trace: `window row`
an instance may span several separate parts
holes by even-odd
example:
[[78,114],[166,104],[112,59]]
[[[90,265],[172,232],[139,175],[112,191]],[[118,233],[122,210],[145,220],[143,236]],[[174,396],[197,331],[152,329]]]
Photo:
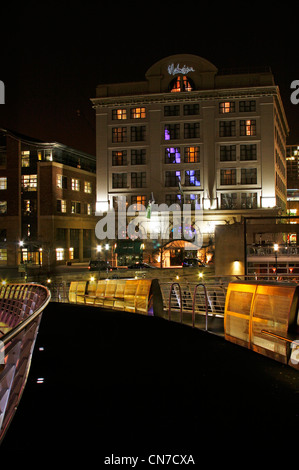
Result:
[[[58,188],[63,189],[68,189],[68,177],[60,174],[58,176],[57,174],[56,184]],[[80,191],[81,189],[82,183],[80,179],[76,178],[70,178],[70,189],[74,191]],[[92,193],[92,183],[89,181],[84,181],[83,185],[83,189],[85,193],[90,194]]]
[[[40,161],[53,161],[52,149],[43,149],[37,151],[37,160]],[[26,150],[21,152],[21,165],[23,168],[27,168],[31,166],[30,157],[32,157],[32,155],[30,155],[30,151]],[[36,159],[36,154],[33,154],[33,157],[35,161]]]
[[[201,186],[200,179],[200,169],[193,170],[189,170],[179,171],[165,171],[165,180],[164,182],[166,187],[178,187],[181,183],[187,186],[194,186],[199,187]],[[130,180],[131,184],[129,186],[128,177],[128,173],[112,173],[112,189],[126,188],[130,187],[133,188],[143,188],[147,187],[146,172],[132,172],[130,175]]]
[[[139,188],[146,187],[146,172],[133,172],[130,174],[131,178],[131,187],[134,188]],[[112,176],[112,188],[116,189],[119,188],[126,188],[128,187],[128,183],[127,178],[128,174],[126,173],[113,173]]]
[[[164,149],[164,163],[200,163],[200,146],[191,146],[189,147],[184,147],[182,151],[180,147],[168,147]],[[112,166],[125,166],[129,164],[128,151],[126,150],[119,150],[117,151],[112,151]],[[131,165],[142,165],[146,164],[146,149],[131,149],[131,157],[130,161]],[[180,154],[183,152],[183,155]]]
[[88,203],[85,203],[77,201],[69,201],[62,199],[57,199],[57,212],[60,213],[67,213],[69,208],[71,214],[80,214],[91,215],[93,214],[92,209],[92,204]]
[[220,162],[231,161],[237,161],[237,159],[241,161],[246,161],[257,160],[257,144],[240,144],[239,153],[237,157],[237,145],[220,145]]
[[[219,114],[233,113],[238,112],[242,113],[249,112],[256,112],[256,100],[243,100],[238,102],[232,101],[224,101],[220,102],[218,106]],[[183,104],[183,115],[198,115],[200,111],[199,103],[193,103],[189,104]],[[164,116],[181,116],[181,104],[176,104],[174,105],[164,106]]]
[[248,120],[237,120],[239,121],[234,120],[220,121],[219,124],[219,137],[235,137],[237,134],[237,126],[238,128],[238,135],[243,136],[256,136],[256,120],[246,119]]
[[[238,102],[232,101],[223,101],[219,103],[219,113],[222,114],[240,112],[256,112],[256,100],[243,100]],[[112,120],[125,120],[129,118],[132,119],[145,119],[147,116],[146,107],[135,107],[128,110],[125,108],[118,108],[112,110]],[[184,116],[189,115],[198,115],[200,110],[199,103],[191,103],[187,104],[182,104],[182,113]],[[181,116],[181,104],[175,104],[173,105],[164,105],[164,116]]]
[[137,107],[133,108],[130,108],[129,112],[126,108],[122,108],[114,109],[112,111],[112,119],[115,120],[127,120],[129,115],[130,119],[142,119],[146,118],[146,108],[144,107]]
[[[249,184],[257,184],[257,168],[242,168],[240,172],[235,168],[231,169],[220,169],[220,185],[228,185]],[[239,179],[241,180],[237,180],[237,174]]]
[[220,208],[223,209],[240,209],[238,208],[247,209],[254,209],[258,207],[257,202],[257,193],[247,193],[244,192],[240,193],[221,193]]
[[[130,141],[132,142],[145,141],[146,139],[146,126],[132,126],[129,128],[130,134]],[[115,127],[117,128],[112,128],[112,143],[127,142],[128,142],[129,133],[128,132],[128,128],[126,127]]]
[[[246,119],[248,120],[228,120],[219,122],[219,137],[235,137],[237,134],[241,136],[256,136],[256,120]],[[191,139],[200,138],[200,122],[189,122],[187,123],[170,123],[164,125],[164,130],[163,137],[165,141],[178,139],[182,138],[187,139]],[[121,127],[112,127],[112,143],[141,142],[146,140],[146,126],[142,126]]]
[[[238,135],[243,136],[256,136],[256,120],[235,120],[219,121],[219,137],[234,137]],[[200,138],[200,125],[199,121],[194,123],[184,123],[182,130],[181,128],[181,124],[177,123],[165,124],[164,129],[164,141],[179,139],[183,137],[185,139],[196,138]]]
[[219,113],[222,114],[226,113],[245,112],[255,112],[256,110],[256,101],[254,100],[243,100],[238,102],[232,101],[224,101],[219,103]]
[[[258,194],[255,192],[232,192],[228,193],[220,193],[220,200],[217,199],[217,208],[224,209],[254,209],[258,207]],[[165,194],[165,202],[169,207],[173,204],[191,204],[193,209],[199,209],[205,204],[201,194],[184,194],[176,193],[174,194]],[[148,199],[147,195],[131,195],[131,203],[136,211],[140,211],[147,207]],[[114,196],[113,201],[113,205],[114,209],[117,209],[118,200]]]

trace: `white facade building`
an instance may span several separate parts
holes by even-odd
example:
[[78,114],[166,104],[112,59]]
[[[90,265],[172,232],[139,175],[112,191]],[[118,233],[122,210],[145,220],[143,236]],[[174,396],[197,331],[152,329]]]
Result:
[[96,114],[96,126],[97,188],[96,197],[98,214],[117,206],[117,196],[124,195],[128,204],[141,203],[146,206],[152,193],[157,204],[189,203],[193,209],[200,207],[203,211],[203,234],[213,234],[215,224],[241,220],[242,215],[276,214],[279,209],[286,210],[286,154],[285,150],[288,127],[279,90],[269,70],[247,73],[220,73],[215,66],[203,58],[193,55],[184,54],[171,56],[157,62],[146,71],[145,81],[139,82],[99,85],[92,101]]

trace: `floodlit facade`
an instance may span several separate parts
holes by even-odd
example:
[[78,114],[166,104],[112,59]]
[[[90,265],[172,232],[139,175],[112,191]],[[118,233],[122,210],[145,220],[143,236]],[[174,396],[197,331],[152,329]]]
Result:
[[117,210],[118,196],[125,196],[127,205],[146,206],[153,197],[157,204],[189,204],[192,210],[201,210],[203,215],[201,227],[205,246],[212,242],[215,225],[240,221],[243,215],[255,215],[275,214],[286,209],[287,196],[286,145],[288,126],[278,87],[270,70],[262,70],[243,73],[239,71],[220,71],[206,59],[194,55],[184,54],[167,57],[152,65],[146,73],[144,81],[127,83],[100,84],[92,101],[96,114],[96,156],[97,160],[96,189],[96,211],[101,216],[113,208]]

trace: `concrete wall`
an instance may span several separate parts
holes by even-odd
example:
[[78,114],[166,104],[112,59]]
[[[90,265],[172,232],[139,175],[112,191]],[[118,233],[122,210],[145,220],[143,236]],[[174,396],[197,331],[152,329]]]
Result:
[[244,225],[236,223],[237,224],[225,225],[219,225],[215,227],[215,276],[232,275],[241,275],[245,274],[244,263]]

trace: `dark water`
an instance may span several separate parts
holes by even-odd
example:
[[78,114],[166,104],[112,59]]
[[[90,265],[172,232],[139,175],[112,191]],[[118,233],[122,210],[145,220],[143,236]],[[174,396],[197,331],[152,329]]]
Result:
[[299,372],[205,332],[161,319],[74,305],[50,303],[44,312],[34,352],[30,373],[20,405],[0,448],[2,452],[6,450],[96,450],[99,455],[128,455],[179,453],[200,454],[207,449],[249,448],[253,444],[257,448],[271,450],[292,447],[299,439]]

